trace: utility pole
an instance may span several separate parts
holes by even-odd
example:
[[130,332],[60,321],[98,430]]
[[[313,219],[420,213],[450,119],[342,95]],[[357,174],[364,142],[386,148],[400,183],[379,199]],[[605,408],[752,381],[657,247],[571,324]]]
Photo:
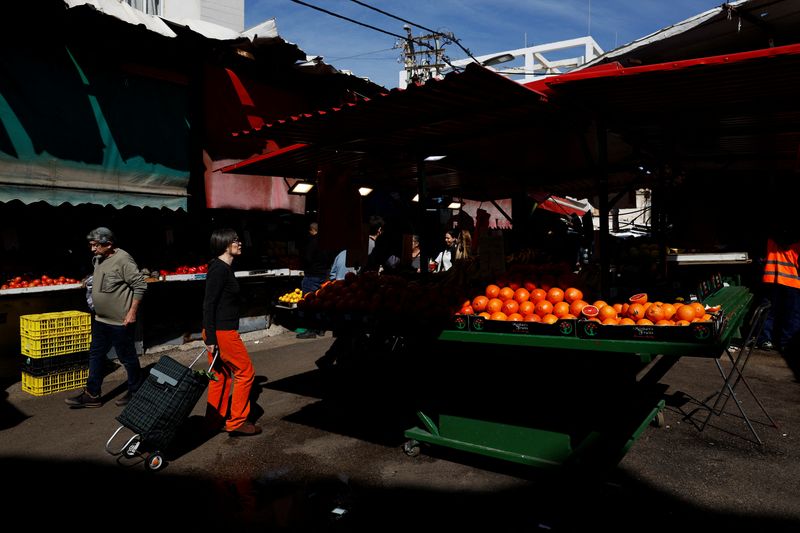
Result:
[[445,67],[443,45],[447,42],[451,42],[451,35],[440,33],[434,33],[413,37],[410,25],[404,25],[408,38],[402,42],[405,77],[405,86],[414,83],[423,83],[431,78],[440,77],[442,71]]

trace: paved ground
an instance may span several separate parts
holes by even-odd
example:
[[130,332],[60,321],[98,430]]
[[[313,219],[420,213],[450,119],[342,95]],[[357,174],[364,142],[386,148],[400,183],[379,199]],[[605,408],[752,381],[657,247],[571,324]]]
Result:
[[[721,383],[712,360],[684,358],[664,376],[667,404],[664,428],[649,427],[616,467],[589,474],[581,471],[542,471],[432,447],[413,459],[402,452],[403,430],[415,424],[412,399],[418,392],[407,388],[403,380],[412,372],[425,373],[427,359],[437,354],[421,353],[397,366],[381,365],[347,376],[319,372],[313,362],[330,346],[332,338],[298,341],[289,333],[266,336],[263,332],[245,335],[259,375],[254,410],[265,430],[261,436],[235,439],[223,434],[201,439],[197,430],[202,401],[163,471],[147,473],[139,459],[116,459],[103,449],[118,424],[114,418],[121,410],[110,401],[120,392],[124,371],[117,370],[106,379],[107,403],[100,409],[69,410],[62,402],[71,392],[35,398],[21,391],[19,383],[9,385],[0,404],[0,462],[6,482],[2,507],[35,530],[136,530],[173,527],[203,531],[228,523],[243,531],[407,531],[411,530],[560,531],[681,531],[691,529],[750,531],[800,531],[800,410],[800,385],[779,355],[755,352],[747,368],[748,379],[781,429],[756,424],[765,445],[756,444],[732,406],[701,433],[696,427],[698,399],[704,398]],[[167,353],[185,363],[200,350],[195,346],[185,346]],[[765,420],[754,403],[742,392],[743,405],[756,420]],[[153,364],[163,353],[145,355],[143,364]],[[476,390],[488,384],[478,376]]]

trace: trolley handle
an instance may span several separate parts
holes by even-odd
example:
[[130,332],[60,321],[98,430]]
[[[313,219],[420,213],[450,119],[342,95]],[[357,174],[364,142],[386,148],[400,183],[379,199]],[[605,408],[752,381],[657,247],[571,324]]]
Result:
[[[210,373],[216,361],[219,356],[219,347],[217,346],[214,351],[214,356],[209,366],[208,371]],[[197,362],[207,351],[207,347],[204,347],[202,351],[198,355],[188,366],[191,369]]]

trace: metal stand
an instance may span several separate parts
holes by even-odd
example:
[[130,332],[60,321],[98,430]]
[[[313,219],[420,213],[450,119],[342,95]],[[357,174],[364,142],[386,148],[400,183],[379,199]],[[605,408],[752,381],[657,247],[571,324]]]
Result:
[[756,309],[751,319],[749,331],[736,358],[730,351],[730,347],[726,347],[724,351],[731,363],[731,369],[727,374],[719,359],[714,359],[717,368],[724,381],[723,387],[711,397],[716,397],[713,406],[703,405],[709,410],[706,418],[700,427],[700,431],[704,430],[712,415],[720,416],[723,412],[729,399],[732,398],[749,429],[756,439],[759,445],[764,445],[736,395],[735,391],[740,381],[745,386],[773,427],[779,430],[779,427],[769,414],[749,384],[744,375],[744,371],[750,356],[758,340],[771,305],[768,301]]

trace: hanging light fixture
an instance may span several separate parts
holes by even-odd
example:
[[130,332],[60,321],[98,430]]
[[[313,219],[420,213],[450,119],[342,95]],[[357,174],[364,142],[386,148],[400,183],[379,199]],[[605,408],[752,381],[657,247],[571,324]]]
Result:
[[373,190],[372,188],[368,187],[359,187],[358,190],[359,194],[363,197],[369,195]]
[[289,194],[301,195],[305,195],[309,193],[314,187],[314,183],[301,180],[291,185],[288,190]]

